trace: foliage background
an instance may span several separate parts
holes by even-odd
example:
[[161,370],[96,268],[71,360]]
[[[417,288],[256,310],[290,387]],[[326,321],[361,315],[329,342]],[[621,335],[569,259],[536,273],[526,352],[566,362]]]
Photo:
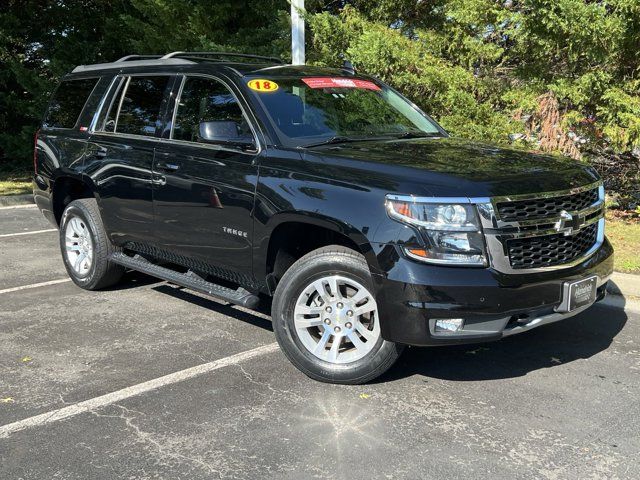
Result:
[[[306,0],[308,62],[338,67],[346,57],[361,71],[375,75],[399,89],[442,123],[454,135],[567,155],[596,165],[622,208],[635,209],[640,202],[640,14],[639,0],[362,0],[338,1]],[[29,170],[33,134],[57,79],[78,64],[109,61],[131,53],[161,53],[176,50],[221,50],[278,55],[289,59],[289,4],[284,0],[125,0],[22,0],[9,0],[0,8],[0,169],[5,172]]]

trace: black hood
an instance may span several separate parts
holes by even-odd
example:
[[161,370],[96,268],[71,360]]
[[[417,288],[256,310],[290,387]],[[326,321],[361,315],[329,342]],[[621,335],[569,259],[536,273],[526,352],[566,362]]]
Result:
[[334,165],[345,174],[345,170],[362,184],[383,181],[392,192],[422,195],[447,196],[483,196],[512,195],[562,190],[591,183],[599,179],[594,169],[571,159],[531,153],[453,138],[429,138],[412,140],[347,143],[307,149],[304,158],[324,164],[325,172],[332,172]]

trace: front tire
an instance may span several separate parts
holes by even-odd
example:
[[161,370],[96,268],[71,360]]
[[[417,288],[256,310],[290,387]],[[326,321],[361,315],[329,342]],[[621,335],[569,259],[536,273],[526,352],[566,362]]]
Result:
[[72,201],[65,209],[61,218],[59,234],[61,251],[66,270],[74,283],[85,290],[95,290],[108,287],[118,283],[124,272],[124,267],[120,266],[109,261],[110,255],[117,250],[108,238],[103,225],[96,200],[92,198]]
[[380,321],[370,272],[363,255],[343,246],[329,246],[312,251],[293,264],[282,277],[275,292],[272,310],[273,325],[277,340],[285,354],[296,367],[311,378],[325,382],[347,384],[361,384],[374,379],[389,369],[401,354],[403,346],[383,339],[380,332]]

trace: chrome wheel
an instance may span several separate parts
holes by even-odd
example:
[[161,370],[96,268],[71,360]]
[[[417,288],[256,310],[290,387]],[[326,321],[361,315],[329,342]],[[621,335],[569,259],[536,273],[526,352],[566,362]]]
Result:
[[373,295],[362,285],[356,281],[342,276],[334,275],[318,279],[306,287],[297,299],[294,311],[294,324],[298,337],[307,350],[320,359],[331,363],[342,364],[356,361],[364,357],[373,349],[380,337],[380,328],[376,302]]
[[84,220],[77,216],[72,216],[67,222],[65,230],[65,246],[68,263],[79,276],[83,276],[89,274],[93,259],[93,244],[90,231]]

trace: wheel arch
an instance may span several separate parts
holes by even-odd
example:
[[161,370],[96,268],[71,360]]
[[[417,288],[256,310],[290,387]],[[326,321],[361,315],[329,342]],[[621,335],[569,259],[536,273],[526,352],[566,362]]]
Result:
[[67,205],[74,200],[85,198],[95,198],[95,192],[91,185],[85,181],[82,176],[71,174],[62,174],[53,179],[52,194],[52,211],[57,224],[60,225],[62,214]]
[[379,271],[379,265],[369,240],[364,233],[348,223],[316,213],[289,212],[280,214],[272,218],[269,224],[269,233],[261,243],[259,251],[264,252],[256,266],[265,276],[270,293],[274,293],[277,282],[287,268],[298,259],[313,250],[330,245],[341,245],[352,249],[363,255],[372,273]]

